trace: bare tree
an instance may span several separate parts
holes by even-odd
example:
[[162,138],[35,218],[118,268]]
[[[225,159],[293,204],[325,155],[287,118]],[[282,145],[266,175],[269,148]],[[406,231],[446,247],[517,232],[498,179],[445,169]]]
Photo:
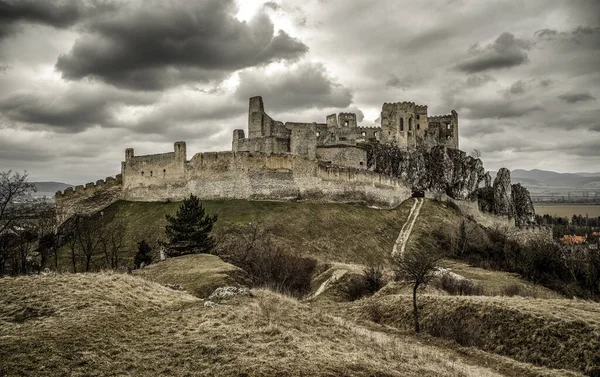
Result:
[[10,170],[6,172],[0,172],[0,235],[16,220],[22,215],[22,209],[16,202],[26,197],[30,193],[35,191],[35,186],[27,182],[27,174],[25,173],[21,175],[17,172],[13,172]]
[[100,239],[99,240],[101,246],[104,253],[105,261],[107,268],[117,269],[119,266],[119,259],[121,251],[125,245],[125,223],[121,220],[115,220],[112,224],[102,230],[99,234]]
[[477,159],[481,158],[482,154],[481,150],[477,149],[473,149],[470,154],[470,156]]
[[86,218],[81,220],[81,224],[76,235],[78,245],[85,259],[85,271],[89,272],[90,270],[92,259],[100,245],[101,235],[102,230],[88,218]]
[[412,285],[413,301],[413,314],[415,331],[420,332],[418,307],[417,302],[417,291],[419,287],[427,285],[432,279],[436,270],[439,266],[439,263],[443,256],[436,248],[429,244],[425,243],[421,243],[412,249],[394,257],[393,263],[396,274],[396,278]]

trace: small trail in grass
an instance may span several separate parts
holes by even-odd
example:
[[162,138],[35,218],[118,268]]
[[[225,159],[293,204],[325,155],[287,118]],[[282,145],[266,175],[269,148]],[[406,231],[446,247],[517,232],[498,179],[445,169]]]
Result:
[[329,278],[322,283],[319,287],[308,299],[312,299],[315,298],[321,294],[326,290],[328,286],[338,280],[343,276],[346,274],[347,270],[335,270]]
[[392,257],[403,254],[407,243],[411,234],[412,230],[417,219],[424,201],[425,200],[416,198],[413,200],[415,200],[406,221],[403,226],[399,234],[393,247],[392,253]]

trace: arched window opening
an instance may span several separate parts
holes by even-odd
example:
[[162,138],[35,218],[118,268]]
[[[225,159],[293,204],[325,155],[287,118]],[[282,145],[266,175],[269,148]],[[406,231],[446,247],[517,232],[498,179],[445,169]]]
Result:
[[144,176],[144,171],[143,172],[142,170],[141,175]]
[[163,169],[163,173],[166,173],[166,169]]
[[417,124],[416,126],[417,130],[420,130],[420,124]]
[[320,136],[320,132],[316,132],[316,137],[319,137]]
[[409,124],[409,131],[412,131],[412,118],[409,118],[408,122]]
[[366,136],[366,132],[363,131],[361,134],[362,136]]
[[344,121],[344,126],[347,126],[345,127],[349,126],[349,122],[348,121]]
[[420,119],[420,115],[417,115],[416,118],[418,121]]
[[153,175],[153,171],[150,171],[150,177],[154,176]]
[[404,131],[404,124],[402,116],[400,119],[400,131]]

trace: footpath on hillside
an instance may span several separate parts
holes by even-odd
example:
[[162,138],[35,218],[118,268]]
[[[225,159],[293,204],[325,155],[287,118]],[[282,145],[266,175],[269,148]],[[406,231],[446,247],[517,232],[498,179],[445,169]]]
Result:
[[401,256],[404,252],[407,243],[409,239],[414,226],[419,214],[424,201],[423,199],[414,198],[414,203],[412,207],[406,221],[403,226],[397,238],[392,250],[392,257]]

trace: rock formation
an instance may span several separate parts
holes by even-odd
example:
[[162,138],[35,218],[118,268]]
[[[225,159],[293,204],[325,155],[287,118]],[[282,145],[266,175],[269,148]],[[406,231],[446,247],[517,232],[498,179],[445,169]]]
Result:
[[505,168],[501,168],[498,172],[493,185],[494,203],[493,212],[498,215],[503,216],[514,217],[515,212],[514,209],[514,204],[512,194],[511,180],[510,171]]
[[515,222],[517,226],[521,227],[534,222],[535,218],[535,212],[530,195],[529,191],[519,183],[512,185],[512,197],[514,205],[515,213]]
[[367,152],[367,168],[378,173],[400,178],[408,183],[415,190],[427,190],[444,193],[452,198],[462,200],[477,200],[480,210],[515,219],[516,226],[522,226],[526,225],[534,220],[535,211],[528,190],[519,184],[512,185],[509,169],[500,168],[492,186],[490,174],[486,172],[480,159],[474,158],[459,150],[438,146],[434,147],[429,150],[424,149],[408,150],[392,145],[375,144],[366,146]]
[[470,157],[465,152],[440,146],[433,147],[429,150],[424,149],[408,150],[391,145],[375,144],[377,145],[367,145],[367,168],[378,173],[400,178],[404,180],[416,190],[430,190],[445,193],[453,198],[462,200],[470,198],[478,188],[489,186],[490,178],[483,167],[481,160]]

